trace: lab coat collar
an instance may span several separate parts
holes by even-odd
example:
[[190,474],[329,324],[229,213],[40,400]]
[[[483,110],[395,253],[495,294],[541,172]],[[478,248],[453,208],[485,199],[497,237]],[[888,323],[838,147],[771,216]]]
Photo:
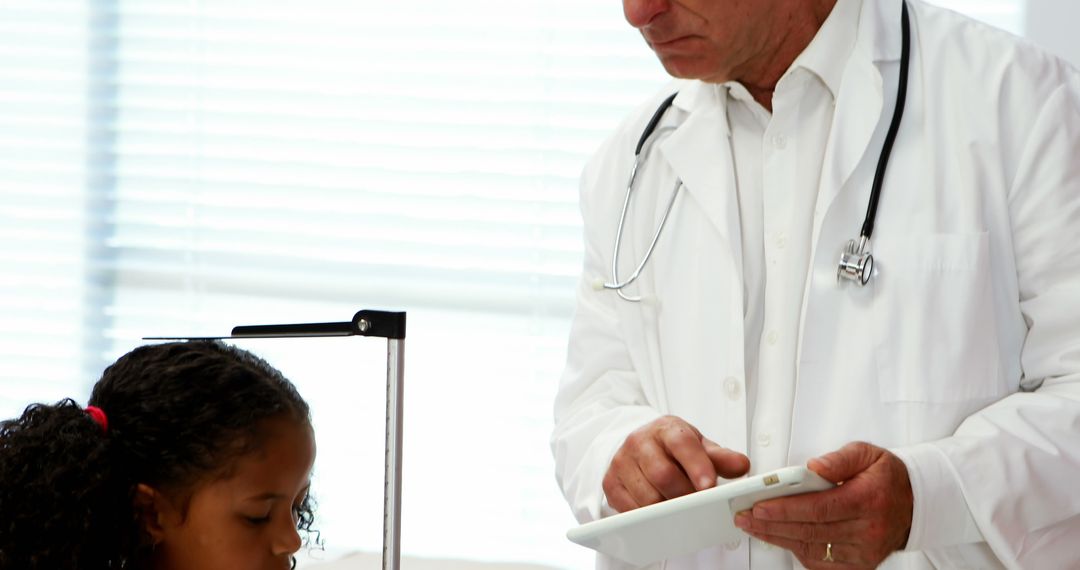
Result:
[[726,93],[724,87],[695,80],[677,81],[678,94],[673,102],[672,106],[684,112],[693,114],[694,112],[720,108],[723,112],[719,116],[720,122],[719,126],[725,136],[730,135],[729,127],[726,114]]
[[785,75],[792,73],[796,69],[800,68],[810,71],[820,79],[835,100],[840,90],[846,63],[850,58],[858,34],[859,20],[863,0],[839,0],[808,46],[797,58]]

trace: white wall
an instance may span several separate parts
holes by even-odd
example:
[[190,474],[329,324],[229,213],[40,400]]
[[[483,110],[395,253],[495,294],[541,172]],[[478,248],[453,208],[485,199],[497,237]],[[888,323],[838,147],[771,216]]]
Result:
[[1078,23],[1080,23],[1080,3],[1075,0],[1028,0],[1026,10],[1026,36],[1060,56],[1064,57],[1075,66],[1080,67],[1080,38],[1076,32]]

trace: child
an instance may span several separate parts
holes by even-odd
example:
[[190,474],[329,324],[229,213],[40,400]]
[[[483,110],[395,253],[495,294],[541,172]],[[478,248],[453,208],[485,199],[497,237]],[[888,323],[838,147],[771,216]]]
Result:
[[33,404],[18,418],[0,424],[0,570],[79,569],[258,570],[289,567],[302,542],[299,532],[309,533],[314,514],[307,490],[316,449],[307,404],[280,372],[248,352],[214,341],[140,346],[111,365],[95,385],[86,410],[69,399],[53,405]]

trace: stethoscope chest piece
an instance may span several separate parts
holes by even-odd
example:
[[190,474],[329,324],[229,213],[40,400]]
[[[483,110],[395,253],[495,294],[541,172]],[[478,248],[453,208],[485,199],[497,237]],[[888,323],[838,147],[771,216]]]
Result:
[[845,249],[841,254],[837,275],[838,282],[842,283],[846,280],[864,286],[868,283],[873,273],[874,265],[874,259],[870,249],[870,244],[867,238],[863,237],[857,240],[849,240]]

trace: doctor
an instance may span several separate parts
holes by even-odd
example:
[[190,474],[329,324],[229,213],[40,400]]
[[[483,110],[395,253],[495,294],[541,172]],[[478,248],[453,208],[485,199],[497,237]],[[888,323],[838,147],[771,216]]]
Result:
[[[761,503],[736,522],[753,537],[663,563],[665,570],[732,568],[1063,568],[1080,566],[1080,79],[1075,70],[1026,43],[948,11],[911,0],[907,89],[901,89],[902,0],[623,0],[626,15],[676,80],[627,119],[584,170],[581,195],[586,256],[552,439],[558,480],[577,518],[584,522],[709,487],[724,479],[801,463],[843,486],[831,491]],[[901,92],[907,96],[877,206],[868,281],[838,279],[839,255],[867,218],[871,189]],[[644,145],[624,223],[620,221],[639,138],[659,106],[676,93]],[[608,288],[626,281],[646,256],[639,278],[617,291]],[[619,274],[611,275],[617,233]],[[619,568],[618,562],[600,557],[599,568]]]

